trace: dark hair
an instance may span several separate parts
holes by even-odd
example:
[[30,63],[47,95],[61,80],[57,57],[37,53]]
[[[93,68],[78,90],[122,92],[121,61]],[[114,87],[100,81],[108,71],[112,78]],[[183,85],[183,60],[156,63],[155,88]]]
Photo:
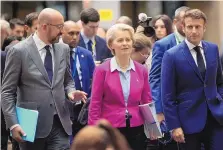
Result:
[[10,25],[10,28],[13,29],[15,28],[15,24],[16,25],[24,26],[24,22],[21,20],[17,18],[14,18],[9,21]]
[[80,17],[81,21],[85,23],[86,24],[89,22],[96,22],[100,21],[100,17],[98,11],[96,9],[92,8],[87,8],[89,9],[85,9],[80,13]]
[[[201,10],[197,9],[189,9],[191,10],[187,10],[185,13],[184,17],[184,21],[186,17],[187,19],[189,17],[193,19],[203,19],[205,24],[207,21],[207,17],[206,16]],[[182,23],[185,24],[185,22]]]
[[153,18],[152,22],[152,26],[154,27],[157,20],[161,19],[163,22],[165,26],[167,33],[167,35],[171,34],[173,31],[172,25],[172,21],[169,16],[168,16],[164,14],[162,15],[158,15]]
[[9,43],[12,43],[14,41],[21,41],[21,37],[13,36],[8,36],[4,41],[2,47],[3,52],[7,46],[11,44]]
[[30,27],[32,27],[33,23],[34,20],[38,19],[38,17],[39,13],[37,12],[33,12],[27,15],[26,16],[24,20],[24,24]]

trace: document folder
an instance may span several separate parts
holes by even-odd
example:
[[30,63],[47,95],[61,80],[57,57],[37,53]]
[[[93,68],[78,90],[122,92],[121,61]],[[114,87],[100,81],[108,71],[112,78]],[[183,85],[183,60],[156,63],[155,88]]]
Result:
[[31,142],[34,142],[36,131],[37,124],[39,112],[36,110],[32,110],[19,107],[16,107],[16,111],[19,124],[23,130],[25,132],[26,136],[22,136],[23,140]]
[[155,137],[160,138],[162,138],[162,133],[160,127],[160,126],[157,120],[155,106],[153,102],[150,103],[142,105],[139,105],[139,108],[142,115],[144,119],[144,131],[148,139],[149,137],[150,139],[150,135],[148,134],[152,133]]

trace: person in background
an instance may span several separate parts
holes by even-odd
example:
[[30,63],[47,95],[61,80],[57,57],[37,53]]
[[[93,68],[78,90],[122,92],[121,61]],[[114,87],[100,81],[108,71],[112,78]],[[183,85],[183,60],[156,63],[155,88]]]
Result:
[[[7,52],[2,51],[3,44],[5,40],[10,34],[11,30],[10,28],[10,24],[5,20],[2,20],[1,18],[0,22],[1,30],[0,28],[1,33],[0,31],[1,38],[0,36],[1,44],[0,42],[1,52],[0,50],[1,54],[1,86],[2,84],[2,80],[5,67],[6,53]],[[2,107],[1,109],[1,150],[7,150],[8,142],[9,132],[6,126],[5,119],[4,115],[2,111]]]
[[98,120],[102,119],[106,119],[124,135],[133,150],[144,150],[146,146],[146,138],[143,125],[144,124],[144,120],[139,110],[139,104],[146,104],[152,101],[150,91],[148,80],[148,70],[144,66],[137,62],[133,61],[130,57],[132,53],[134,40],[133,38],[134,34],[134,30],[131,26],[124,24],[115,24],[107,31],[106,38],[107,43],[114,57],[100,65],[95,69],[93,81],[92,86],[92,94],[89,109],[88,124],[91,125],[95,124]]
[[104,59],[112,57],[110,50],[107,47],[105,40],[100,37],[96,35],[98,30],[100,19],[100,18],[99,14],[97,10],[93,8],[87,8],[89,9],[85,9],[81,12],[80,16],[82,24],[82,28],[83,27],[80,34],[80,38],[78,46],[88,49],[92,53],[94,60],[96,63],[97,64],[103,61]]
[[101,37],[101,38],[105,39],[106,35],[106,32],[103,28],[99,27],[97,32],[97,36]]
[[76,136],[72,145],[71,150],[116,150],[130,150],[129,144],[127,142],[125,138],[117,129],[112,127],[110,123],[106,120],[102,119],[103,120],[99,120],[97,124],[94,126],[87,126],[80,131]]
[[17,18],[14,18],[9,21],[11,30],[12,31],[11,34],[12,36],[16,36],[22,40],[24,37],[24,21],[21,20]]
[[167,36],[173,32],[172,20],[166,15],[157,15],[159,16],[155,16],[152,20],[152,22],[151,22],[153,27],[155,30],[155,36],[154,34],[155,41],[159,40]]
[[162,122],[164,119],[162,103],[161,98],[161,69],[162,59],[165,52],[169,49],[175,46],[184,40],[183,25],[183,19],[185,12],[185,11],[189,10],[189,8],[184,6],[179,8],[175,11],[174,27],[176,30],[171,34],[160,40],[159,40],[154,44],[152,52],[152,64],[150,72],[150,80],[149,78],[152,94],[153,100],[155,101],[157,117],[159,122]]
[[26,37],[28,37],[32,34],[36,32],[38,23],[38,17],[39,13],[37,12],[33,12],[27,15],[26,16],[24,22],[24,30],[25,28]]
[[149,39],[148,37],[143,34],[139,33],[135,33],[137,34],[134,34],[134,39],[135,41],[133,45],[133,51],[131,55],[131,59],[138,62],[139,63],[145,65],[148,70],[150,69],[151,65],[152,64],[146,64],[146,61],[149,57],[152,51],[152,44]]
[[22,40],[16,36],[8,36],[4,41],[2,48],[3,51],[6,51],[7,54],[8,50],[13,46],[11,45],[14,45],[20,41],[18,40]]
[[[84,91],[88,94],[87,97],[91,97],[91,87],[93,75],[93,73],[95,66],[92,55],[90,51],[84,48],[77,46],[77,45],[79,41],[80,33],[81,29],[79,27],[75,22],[71,21],[66,21],[63,28],[62,33],[62,39],[63,43],[68,44],[70,48],[70,58],[71,70],[72,76],[75,82],[75,88],[78,90]],[[69,105],[71,118],[72,122],[73,122],[72,127],[72,134],[71,141],[76,134],[83,126],[77,121],[78,117],[79,114],[83,105],[83,104],[80,100],[80,102],[72,104]]]
[[170,49],[164,54],[162,64],[161,82],[162,92],[161,96],[163,104],[165,118],[169,130],[171,130],[173,139],[181,145],[183,150],[197,150],[201,149],[201,143],[203,143],[206,150],[221,150],[223,146],[222,138],[223,140],[223,79],[221,62],[220,62],[218,46],[215,44],[202,40],[205,32],[206,31],[207,19],[206,15],[199,9],[192,9],[185,12],[183,23],[183,29],[186,39],[178,45]]
[[[149,80],[151,88],[152,94],[153,101],[154,99],[157,116],[157,118],[160,124],[165,124],[165,119],[163,111],[163,107],[161,99],[161,70],[161,66],[164,53],[171,48],[175,46],[184,40],[183,24],[183,20],[185,12],[190,9],[188,7],[183,6],[175,10],[175,17],[173,22],[174,28],[174,33],[171,34],[165,37],[160,40],[156,41],[153,47],[152,54],[152,63],[150,72],[150,76]],[[171,141],[165,145],[165,150],[178,150],[178,148],[177,143],[176,143],[172,140],[168,140],[166,141]]]
[[128,16],[121,16],[121,17],[117,19],[116,24],[121,23],[126,24],[130,26],[133,26],[132,21]]

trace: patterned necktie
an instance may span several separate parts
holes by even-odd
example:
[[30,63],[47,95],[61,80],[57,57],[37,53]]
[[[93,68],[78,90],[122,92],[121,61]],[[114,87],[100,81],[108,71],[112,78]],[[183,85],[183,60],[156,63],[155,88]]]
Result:
[[52,56],[50,50],[50,46],[48,45],[45,46],[46,51],[46,55],[44,63],[45,68],[48,74],[49,79],[51,82],[52,84],[53,74],[53,67]]
[[197,53],[197,62],[198,68],[200,72],[202,77],[203,77],[204,80],[205,78],[205,76],[206,70],[203,57],[201,53],[200,48],[201,47],[197,46],[193,48]]
[[90,39],[88,42],[88,50],[92,52],[93,54],[92,45],[92,41]]

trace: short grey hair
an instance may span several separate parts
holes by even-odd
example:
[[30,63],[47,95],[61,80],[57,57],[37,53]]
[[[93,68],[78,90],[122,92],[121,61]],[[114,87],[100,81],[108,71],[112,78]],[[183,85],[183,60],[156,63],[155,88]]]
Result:
[[182,11],[185,12],[190,9],[190,8],[186,6],[184,6],[177,8],[175,11],[175,18],[179,16]]
[[114,25],[110,28],[108,30],[106,34],[106,42],[108,47],[112,52],[114,54],[113,50],[110,48],[111,43],[112,43],[115,38],[115,35],[116,31],[128,31],[130,34],[132,40],[134,43],[134,37],[133,39],[134,35],[134,31],[133,27],[129,26],[130,25],[119,23],[121,24],[116,24]]
[[8,32],[9,34],[10,30],[10,26],[9,22],[5,21],[7,20],[0,19],[1,30],[4,30]]
[[132,26],[132,20],[127,16],[122,16],[116,21],[116,25],[118,23],[120,23],[126,24]]

